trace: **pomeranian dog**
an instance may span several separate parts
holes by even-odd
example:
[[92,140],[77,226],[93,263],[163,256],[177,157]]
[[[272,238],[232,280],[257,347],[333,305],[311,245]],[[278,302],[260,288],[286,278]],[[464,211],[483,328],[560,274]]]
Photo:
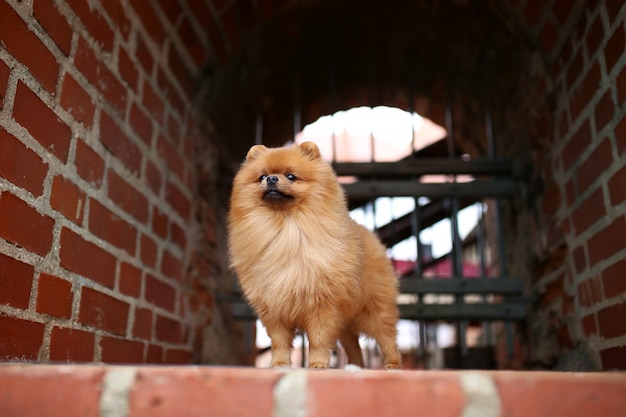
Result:
[[384,247],[376,236],[350,218],[343,190],[331,166],[321,158],[317,145],[309,142],[285,148],[268,148],[262,145],[252,146],[234,179],[229,212],[229,245],[230,263],[237,275],[244,295],[266,328],[271,339],[272,366],[290,366],[292,343],[297,329],[306,332],[309,342],[309,368],[328,368],[332,350],[339,339],[352,365],[364,366],[358,339],[361,333],[374,338],[382,350],[385,369],[400,368],[400,358],[396,342],[398,311],[396,304],[397,280]]

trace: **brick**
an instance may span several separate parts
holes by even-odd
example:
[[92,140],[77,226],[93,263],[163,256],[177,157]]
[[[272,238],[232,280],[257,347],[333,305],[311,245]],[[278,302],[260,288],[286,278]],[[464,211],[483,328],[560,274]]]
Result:
[[19,80],[17,87],[13,110],[13,116],[18,123],[28,130],[31,135],[48,151],[59,159],[64,164],[67,160],[70,146],[71,136],[71,129],[62,121],[56,115],[39,97]]
[[5,192],[0,195],[0,235],[4,239],[39,255],[44,256],[49,252],[52,242],[52,234],[55,220],[45,215],[41,215],[33,208],[16,196],[9,193]]
[[581,322],[584,335],[588,338],[598,333],[596,321],[596,316],[595,314],[591,314],[591,315],[584,317]]
[[176,26],[179,18],[182,13],[181,5],[177,2],[172,1],[168,0],[159,0],[158,3],[163,13],[169,21],[172,26]]
[[96,236],[125,251],[130,255],[134,255],[136,250],[137,230],[133,225],[127,222],[112,212],[95,199],[91,199],[90,203],[89,224],[89,230]]
[[7,305],[23,309],[28,308],[34,272],[34,267],[5,255],[0,253],[0,288],[3,288],[0,292],[0,305]]
[[[449,417],[461,415],[465,404],[465,398],[461,390],[457,376],[453,373],[440,375],[436,378],[429,374],[421,374],[418,379],[408,372],[395,374],[382,371],[371,371],[355,377],[350,377],[330,372],[307,373],[307,403],[316,405],[309,408],[308,416],[346,416],[369,415],[374,410],[383,410],[390,415],[406,415],[410,414]],[[355,392],[359,393],[359,401],[345,401]],[[385,395],[378,394],[385,391]]]
[[127,93],[126,89],[104,62],[98,59],[93,51],[81,36],[78,41],[77,47],[74,59],[74,63],[76,67],[87,79],[119,113],[124,113],[127,99]]
[[75,367],[71,372],[69,367],[60,367],[41,365],[6,365],[0,375],[0,384],[3,388],[0,394],[0,414],[7,417],[20,416],[41,416],[56,417],[65,416],[70,417],[77,416],[94,417],[99,415],[99,403],[102,390],[102,382],[105,370],[99,367],[82,366],[78,372]]
[[66,0],[67,4],[71,7],[74,12],[79,18],[89,33],[103,49],[110,52],[112,50],[114,35],[113,30],[108,25],[103,17],[96,9],[91,7],[85,0]]
[[86,204],[86,198],[85,193],[76,186],[72,181],[61,176],[56,176],[53,181],[50,199],[50,204],[53,209],[62,214],[67,218],[78,225],[82,224],[84,208]]
[[50,342],[50,361],[55,362],[67,362],[71,363],[82,362],[90,362],[94,360],[95,335],[92,333],[76,329],[63,328],[55,326],[52,330]]
[[39,277],[38,281],[37,300],[36,311],[42,313],[58,317],[69,318],[72,312],[72,305],[73,299],[72,284],[68,281],[58,277],[43,273]]
[[600,351],[600,354],[604,370],[626,370],[626,347],[622,346],[611,348]]
[[179,123],[175,117],[170,113],[167,120],[167,131],[169,136],[174,144],[178,145],[182,142],[181,132],[181,128]]
[[10,72],[9,68],[4,62],[0,60],[0,110],[4,109],[4,99],[6,95],[6,91],[8,83],[8,79]]
[[163,122],[164,112],[164,107],[163,103],[161,99],[154,91],[150,83],[148,82],[144,82],[143,87],[143,95],[142,102],[145,107],[155,120],[159,123]]
[[610,224],[589,239],[587,244],[590,266],[591,267],[595,265],[602,260],[607,258],[626,248],[626,222],[624,217],[619,217]]
[[177,223],[171,221],[170,226],[170,234],[172,242],[178,246],[182,249],[186,249],[187,240],[185,232]]
[[124,48],[120,46],[119,51],[118,58],[118,62],[120,74],[127,83],[131,91],[137,91],[138,71],[134,63],[131,59],[128,53]]
[[25,65],[38,82],[50,93],[55,93],[55,86],[59,71],[59,65],[53,55],[34,33],[29,30],[27,25],[22,19],[7,2],[0,2],[0,16],[2,16],[2,25],[0,25],[0,38],[4,47],[18,61]]
[[601,19],[599,15],[597,15],[591,24],[587,32],[586,39],[587,50],[590,57],[595,55],[599,47],[601,42],[604,38],[604,31]]
[[[581,165],[577,171],[576,175],[579,193],[584,193],[593,183],[597,182],[600,176],[613,161],[611,145],[610,141],[606,137]],[[600,195],[600,201],[602,198]]]
[[179,54],[174,48],[169,48],[168,66],[174,75],[176,80],[181,87],[187,98],[190,99],[193,97],[194,82],[194,78],[189,69],[185,66],[184,61]]
[[624,25],[622,24],[617,27],[615,31],[608,40],[604,49],[605,61],[608,74],[609,73],[617,61],[622,55],[626,46],[626,39],[624,31]]
[[195,30],[188,19],[184,19],[181,23],[179,27],[178,33],[182,40],[187,50],[187,53],[190,55],[197,67],[201,67],[207,58],[207,52],[204,46],[200,40],[201,34],[199,35]]
[[39,22],[61,50],[66,56],[69,56],[73,31],[65,18],[58,10],[54,2],[38,0],[33,3],[33,15]]
[[174,85],[173,81],[160,66],[157,69],[157,82],[160,93],[165,96],[165,100],[168,104],[172,114],[176,114],[181,117],[189,101],[181,97],[178,89]]
[[183,194],[177,186],[169,182],[166,183],[165,198],[169,205],[181,216],[183,220],[189,220],[191,215],[191,201],[186,197]]
[[119,290],[124,294],[137,298],[141,295],[142,278],[142,271],[138,268],[125,262],[121,262],[120,269]]
[[48,170],[48,166],[39,155],[29,149],[21,142],[12,135],[0,127],[0,148],[4,151],[0,153],[0,176],[6,179],[14,184],[27,190],[36,197],[42,196],[43,191],[44,181]]
[[600,132],[613,118],[615,107],[611,97],[611,90],[608,90],[602,97],[596,105],[595,112],[594,112],[596,128],[596,132]]
[[588,119],[581,126],[572,136],[570,140],[562,152],[563,168],[565,172],[569,171],[574,162],[578,159],[585,149],[591,145],[591,129]]
[[612,206],[616,206],[622,203],[626,200],[626,166],[624,166],[611,177],[608,182],[608,187],[611,204]]
[[143,25],[151,37],[153,41],[160,45],[163,44],[166,35],[164,26],[158,17],[152,5],[140,0],[131,0],[131,4],[136,13],[139,17]]
[[[618,155],[622,155],[626,153],[626,117],[623,117],[621,121],[616,125],[615,130],[616,143],[618,151]],[[625,75],[626,73],[626,66],[625,68]]]
[[86,240],[71,230],[64,227],[61,232],[60,265],[69,270],[107,287],[113,288],[115,280],[116,258],[105,250]]
[[167,349],[165,353],[165,363],[170,364],[176,364],[181,365],[188,364],[192,363],[193,358],[193,354],[187,350],[173,349]]
[[183,264],[181,260],[170,252],[166,250],[163,253],[161,265],[161,271],[165,276],[174,280],[182,282],[183,278]]
[[574,250],[573,255],[576,272],[580,274],[581,273],[586,269],[587,265],[586,257],[585,248],[584,246],[580,246]]
[[115,27],[117,27],[122,35],[124,39],[128,40],[128,37],[132,28],[132,25],[127,15],[126,16],[122,2],[112,2],[106,1],[101,3],[104,8],[111,19]]
[[159,135],[157,142],[157,151],[160,158],[165,161],[167,165],[171,172],[172,172],[179,177],[177,178],[184,179],[184,162],[181,155],[174,145],[169,142],[163,135]]
[[64,77],[61,89],[60,102],[61,106],[71,114],[78,121],[84,124],[86,128],[90,128],[92,125],[95,108],[95,104],[87,92],[83,88],[74,78],[71,74],[67,73]]
[[607,268],[602,272],[602,279],[605,296],[608,299],[619,296],[626,293],[626,259],[622,259]]
[[570,112],[573,120],[578,118],[583,109],[587,106],[598,89],[600,82],[600,71],[599,64],[595,63],[585,75],[583,80],[578,87],[576,87],[570,97]]
[[77,172],[83,179],[98,188],[102,185],[104,173],[104,161],[101,156],[85,143],[81,140],[77,140],[76,145],[76,151],[75,164]]
[[108,196],[114,203],[143,224],[147,223],[148,217],[148,202],[145,196],[140,191],[136,189],[115,172],[110,169],[108,177]]
[[619,73],[615,78],[615,82],[617,93],[618,105],[621,105],[626,99],[626,65]]
[[155,332],[155,336],[158,341],[175,344],[181,344],[183,341],[182,332],[182,328],[181,323],[175,320],[159,315],[156,316]]
[[619,12],[624,5],[624,2],[621,0],[608,0],[604,2],[607,12],[609,19],[609,23],[612,23],[617,16],[618,16]]
[[[582,415],[610,415],[617,416],[623,414],[626,409],[622,398],[625,388],[623,381],[616,383],[600,378],[573,378],[565,373],[538,372],[532,375],[527,373],[519,374],[512,372],[492,373],[498,388],[501,406],[500,415],[510,417],[518,417],[543,414],[546,410],[550,410],[550,415],[555,416]],[[568,397],[568,401],[563,401],[562,396],[568,392],[577,394]]]
[[[3,337],[0,337],[0,360],[4,361],[11,360],[17,360],[21,361],[28,360],[36,361],[43,341],[44,324],[21,319],[3,316],[0,315],[0,333]],[[7,386],[3,384],[3,395]],[[0,405],[0,409],[4,406]]]
[[150,340],[152,337],[152,319],[153,315],[151,311],[148,309],[137,307],[135,309],[135,318],[132,333],[134,337],[146,340]]
[[152,160],[148,159],[146,166],[145,172],[144,181],[155,194],[158,195],[160,194],[160,190],[163,182],[161,173],[158,167],[154,164]]
[[594,277],[583,282],[578,285],[577,289],[579,301],[580,305],[586,307],[592,307],[604,299],[601,286],[601,281],[598,277]]
[[133,130],[137,135],[146,145],[151,146],[152,138],[152,134],[153,128],[152,123],[143,110],[135,103],[134,103],[131,108],[129,119],[130,124]]
[[141,235],[140,252],[140,257],[143,264],[149,267],[154,268],[156,264],[157,256],[157,246],[153,239],[146,235]]
[[147,274],[145,284],[145,300],[152,304],[165,309],[173,313],[175,309],[176,289],[170,285],[160,280],[149,274]]
[[[226,368],[207,368],[177,367],[178,372],[167,372],[166,368],[139,369],[130,398],[129,416],[138,417],[161,417],[185,414],[189,417],[199,417],[204,415],[245,416],[252,414],[259,416],[274,416],[273,391],[279,379],[285,372],[268,369]],[[359,401],[348,401],[354,403],[360,402],[364,397],[359,396]],[[189,407],[189,404],[197,404],[197,407]],[[344,397],[341,402],[347,402]]]
[[583,72],[583,66],[584,62],[583,51],[580,47],[577,52],[569,66],[567,70],[566,79],[566,83],[567,91],[571,91],[573,86],[578,79],[582,76]]
[[142,363],[144,360],[144,344],[141,342],[133,341],[105,336],[101,339],[100,344],[102,351],[102,361],[106,363],[124,363],[128,364],[133,363]]
[[148,349],[146,356],[146,363],[153,364],[160,364],[164,362],[163,360],[164,352],[163,348],[161,346],[155,345],[150,345],[149,344]]
[[546,215],[553,215],[561,204],[562,200],[562,196],[559,188],[556,183],[551,183],[548,188],[544,194],[542,204],[543,210]]
[[595,192],[590,195],[579,207],[575,209],[572,215],[572,220],[577,236],[582,233],[606,215],[606,210],[604,206],[602,189],[598,188]]
[[124,164],[132,173],[137,174],[139,173],[142,161],[142,153],[139,147],[133,143],[131,139],[127,136],[115,121],[106,113],[102,111],[100,125],[100,140],[106,148]]
[[153,211],[152,229],[157,235],[163,239],[166,239],[168,234],[168,228],[169,220],[166,214],[161,212],[156,206]]
[[[154,66],[154,60],[151,53],[144,40],[142,36],[138,35],[137,38],[137,44],[134,56],[135,56],[141,66],[148,75],[152,74]],[[144,81],[144,91],[148,86],[149,85],[147,81]]]
[[608,339],[620,337],[626,335],[626,320],[623,319],[626,317],[626,304],[624,303],[612,305],[601,310],[597,313],[599,328],[599,334],[603,337]]
[[129,305],[125,302],[93,289],[87,287],[83,287],[81,293],[80,306],[78,318],[78,322],[88,325],[119,335],[125,335],[129,313]]

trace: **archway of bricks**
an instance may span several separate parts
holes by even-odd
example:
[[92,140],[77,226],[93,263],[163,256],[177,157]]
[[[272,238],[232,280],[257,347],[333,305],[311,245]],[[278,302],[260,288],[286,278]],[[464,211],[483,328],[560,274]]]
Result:
[[506,255],[512,273],[524,279],[526,292],[539,295],[525,325],[516,327],[515,356],[499,355],[500,367],[552,367],[572,356],[582,357],[587,369],[626,368],[624,345],[624,262],[626,245],[624,136],[624,9],[621,1],[400,1],[388,3],[347,1],[196,1],[8,0],[0,4],[0,98],[0,263],[2,291],[0,300],[0,358],[46,362],[249,363],[254,355],[249,323],[235,321],[220,297],[231,292],[234,279],[227,269],[225,220],[230,178],[259,130],[266,145],[281,145],[294,136],[294,108],[302,126],[327,113],[360,105],[388,105],[415,111],[444,126],[447,107],[454,122],[454,143],[470,156],[486,155],[484,110],[491,109],[499,155],[512,158],[526,175],[522,192],[504,206],[505,233],[511,242]]

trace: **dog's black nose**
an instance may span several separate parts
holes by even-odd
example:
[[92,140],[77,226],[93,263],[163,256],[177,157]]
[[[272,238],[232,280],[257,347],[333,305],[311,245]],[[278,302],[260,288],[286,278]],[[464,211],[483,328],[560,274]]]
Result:
[[274,175],[267,177],[266,181],[268,185],[270,184],[274,184],[278,182],[278,177]]

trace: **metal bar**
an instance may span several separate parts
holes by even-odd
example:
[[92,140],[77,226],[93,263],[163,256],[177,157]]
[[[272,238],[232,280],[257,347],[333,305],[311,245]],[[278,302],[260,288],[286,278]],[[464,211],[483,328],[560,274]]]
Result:
[[521,295],[523,290],[523,283],[521,279],[515,278],[500,278],[494,279],[451,277],[447,278],[423,279],[417,278],[402,278],[400,281],[400,293],[410,293],[425,294],[429,293],[442,294],[491,294],[514,295]]
[[464,183],[423,183],[407,181],[379,180],[381,181],[361,181],[350,184],[344,184],[343,186],[349,199],[354,199],[371,200],[379,196],[406,196],[436,198],[440,198],[452,196],[457,196],[461,198],[468,197],[478,198],[485,197],[505,197],[512,196],[516,190],[516,184],[512,180],[502,179],[503,180],[483,181],[475,181]]
[[442,320],[473,320],[502,321],[519,320],[525,317],[527,309],[527,305],[523,303],[475,304],[420,304],[398,305],[400,317],[404,319],[433,321]]
[[428,158],[430,159],[408,159],[395,162],[334,162],[333,167],[338,176],[348,176],[390,178],[404,178],[414,176],[418,177],[424,175],[460,175],[464,174],[478,176],[514,176],[514,167],[512,161],[507,159],[500,160],[480,158],[468,160],[456,159]]
[[[482,202],[478,202],[473,206],[477,208],[478,213],[477,214],[478,222],[476,228],[477,247],[481,276],[481,280],[487,277],[486,258],[485,232],[484,225],[484,207]],[[482,326],[483,328],[483,336],[485,346],[491,346],[492,342],[491,323],[487,322],[483,322]],[[487,298],[483,296],[483,303],[487,303]],[[523,288],[520,280],[520,282],[520,294]],[[498,281],[502,281],[501,277]]]
[[[458,200],[455,194],[451,200],[451,211],[450,220],[452,239],[452,263],[454,276],[462,276],[462,256],[460,239],[458,231]],[[446,103],[445,116],[446,128],[448,132],[447,138],[448,154],[448,159],[454,159],[455,155],[454,135],[451,93],[449,77],[446,77]],[[463,360],[467,353],[466,334],[466,329],[467,323],[461,320],[456,323],[456,328],[459,356],[459,363],[462,364]],[[455,303],[459,304],[463,301],[460,295],[455,295]],[[452,177],[452,183],[456,184],[457,180],[455,174]]]
[[[394,220],[392,224],[386,225],[378,229],[378,236],[386,245],[391,246],[396,243],[415,235],[417,226],[419,231],[431,226],[449,215],[449,210],[445,207],[444,200],[440,199],[434,200],[423,206],[419,205],[419,198],[416,198],[416,207],[419,211],[417,214],[420,220],[419,224],[415,224],[413,217],[416,214],[412,212]],[[462,199],[459,207],[464,208],[474,202],[474,199]],[[422,256],[422,267],[423,265],[423,254]]]
[[[506,254],[503,229],[501,214],[501,203],[499,199],[496,199],[495,204],[495,216],[497,231],[498,243],[498,249],[500,276],[506,276],[508,272],[505,258]],[[488,157],[495,159],[496,157],[496,150],[495,137],[493,127],[493,122],[491,113],[488,108],[485,113],[485,120],[488,149]],[[505,332],[507,348],[507,355],[510,360],[513,356],[514,351],[513,340],[513,334],[511,321],[510,322],[505,323]]]
[[[421,277],[423,273],[423,256],[422,252],[423,248],[421,244],[420,237],[420,233],[422,229],[422,218],[421,220],[422,209],[418,197],[414,197],[414,202],[415,206],[413,211],[410,214],[410,219],[411,233],[416,239],[416,265],[415,274],[419,277]],[[397,228],[398,226],[397,222],[394,222]],[[397,234],[397,229],[395,231]]]

